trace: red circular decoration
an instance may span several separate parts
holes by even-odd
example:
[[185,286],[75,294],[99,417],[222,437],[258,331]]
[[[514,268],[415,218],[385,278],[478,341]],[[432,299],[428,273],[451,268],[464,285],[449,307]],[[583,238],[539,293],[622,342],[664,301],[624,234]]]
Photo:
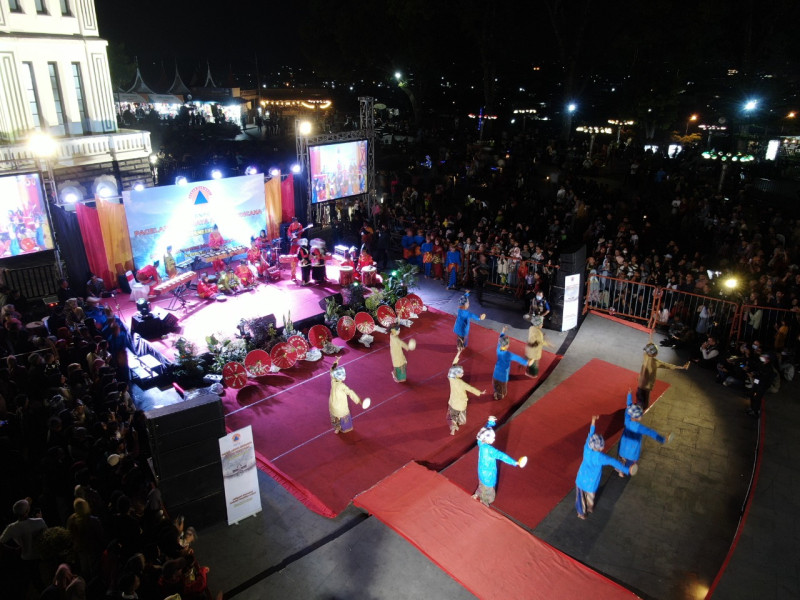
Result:
[[244,363],[247,373],[251,376],[256,377],[268,374],[272,365],[272,361],[269,354],[265,350],[257,349],[249,352],[246,356]]
[[326,341],[330,342],[332,339],[332,335],[330,329],[324,325],[319,324],[311,327],[308,336],[310,344],[315,348],[322,349]]
[[247,384],[247,372],[244,365],[238,362],[228,362],[223,368],[223,378],[227,386],[233,389],[241,389]]
[[19,243],[21,248],[23,252],[29,252],[33,250],[36,246],[35,241],[31,238],[21,238]]
[[294,346],[297,351],[297,356],[298,360],[304,359],[309,349],[309,344],[306,340],[302,335],[294,335],[288,338],[287,342],[293,346]]
[[398,299],[395,305],[395,310],[399,319],[410,319],[411,315],[413,311],[411,301],[406,297]]
[[349,341],[354,337],[356,329],[356,323],[350,316],[342,316],[337,323],[337,335],[344,341]]
[[409,293],[406,297],[411,303],[413,313],[418,314],[422,313],[424,308],[424,304],[421,298],[417,294]]
[[273,347],[270,353],[271,360],[278,368],[283,369],[291,368],[297,361],[298,353],[295,347],[287,342],[280,342]]
[[373,332],[375,328],[375,324],[373,318],[369,313],[365,312],[358,312],[355,317],[355,324],[358,331],[363,334],[369,334]]
[[383,327],[389,327],[395,322],[397,317],[393,309],[389,306],[385,305],[380,305],[377,310],[377,319],[379,324]]

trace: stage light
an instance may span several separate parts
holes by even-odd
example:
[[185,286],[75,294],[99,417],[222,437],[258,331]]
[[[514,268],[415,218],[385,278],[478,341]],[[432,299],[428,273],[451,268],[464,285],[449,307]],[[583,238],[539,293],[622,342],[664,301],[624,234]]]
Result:
[[135,191],[139,192],[144,191],[145,187],[143,183],[139,181],[138,181],[134,183],[133,188]]
[[151,154],[149,158],[151,164],[155,165],[158,161],[158,156],[155,154]]
[[29,137],[28,145],[31,150],[36,156],[44,158],[51,157],[56,154],[57,146],[56,141],[48,135],[41,133],[35,133]]
[[182,186],[187,184],[188,182],[187,178],[184,176],[179,176],[175,178],[175,183],[176,185],[180,185]]
[[218,169],[213,169],[211,173],[211,177],[216,180],[221,179],[222,177],[222,172]]
[[117,190],[113,186],[106,182],[102,182],[97,185],[96,191],[96,195],[102,198],[109,198],[116,195]]
[[391,272],[391,276],[394,277],[398,276],[397,275],[397,271],[395,270]]
[[150,313],[150,306],[149,301],[145,298],[140,298],[136,300],[136,304],[137,310],[143,317],[147,317]]
[[731,277],[724,281],[725,288],[726,287],[731,290],[735,289],[737,287],[738,283],[737,279],[733,277]]
[[74,192],[66,192],[63,197],[63,201],[66,203],[74,203],[78,202],[79,198],[77,194]]
[[248,166],[244,172],[248,175],[254,175],[258,173],[257,167],[253,166]]
[[269,175],[274,178],[279,177],[280,177],[281,173],[280,169],[272,167],[269,171]]
[[294,163],[291,167],[291,172],[294,174],[298,174],[300,173],[302,169],[300,164]]
[[398,81],[402,78],[402,74],[398,71],[394,74],[395,79],[399,80]]
[[753,99],[746,102],[744,106],[744,110],[746,111],[750,111],[754,110],[757,106],[758,105],[758,101]]
[[312,124],[308,121],[301,121],[299,124],[299,131],[300,135],[304,136],[308,136],[312,130]]
[[567,108],[569,109],[567,110],[571,113],[575,112],[577,108],[577,105],[574,103],[570,103]]

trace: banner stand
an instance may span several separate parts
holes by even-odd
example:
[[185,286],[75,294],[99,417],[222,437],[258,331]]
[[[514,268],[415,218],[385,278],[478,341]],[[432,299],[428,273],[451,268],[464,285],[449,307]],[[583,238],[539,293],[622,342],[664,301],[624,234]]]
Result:
[[261,501],[252,431],[252,426],[248,426],[219,439],[219,445],[223,476],[228,524],[233,525],[246,518],[261,512],[262,508]]

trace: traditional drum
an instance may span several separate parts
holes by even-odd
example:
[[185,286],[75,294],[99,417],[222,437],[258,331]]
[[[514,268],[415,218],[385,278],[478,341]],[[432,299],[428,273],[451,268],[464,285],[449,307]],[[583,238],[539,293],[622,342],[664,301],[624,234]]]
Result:
[[339,284],[342,286],[347,286],[353,283],[354,279],[354,268],[350,266],[341,266],[339,274]]
[[362,284],[366,286],[371,286],[377,284],[377,271],[376,267],[372,266],[365,266],[362,270],[361,274],[362,278]]

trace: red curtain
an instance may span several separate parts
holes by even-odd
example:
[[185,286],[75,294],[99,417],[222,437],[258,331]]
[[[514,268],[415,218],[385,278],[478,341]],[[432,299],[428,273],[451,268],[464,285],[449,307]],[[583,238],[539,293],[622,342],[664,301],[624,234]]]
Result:
[[294,185],[293,186],[294,177],[290,175],[281,181],[281,203],[282,203],[281,218],[282,222],[288,223],[295,214]]
[[90,208],[82,203],[78,203],[76,212],[90,270],[107,282],[116,282],[116,274],[112,274],[109,270],[99,217],[96,209]]

